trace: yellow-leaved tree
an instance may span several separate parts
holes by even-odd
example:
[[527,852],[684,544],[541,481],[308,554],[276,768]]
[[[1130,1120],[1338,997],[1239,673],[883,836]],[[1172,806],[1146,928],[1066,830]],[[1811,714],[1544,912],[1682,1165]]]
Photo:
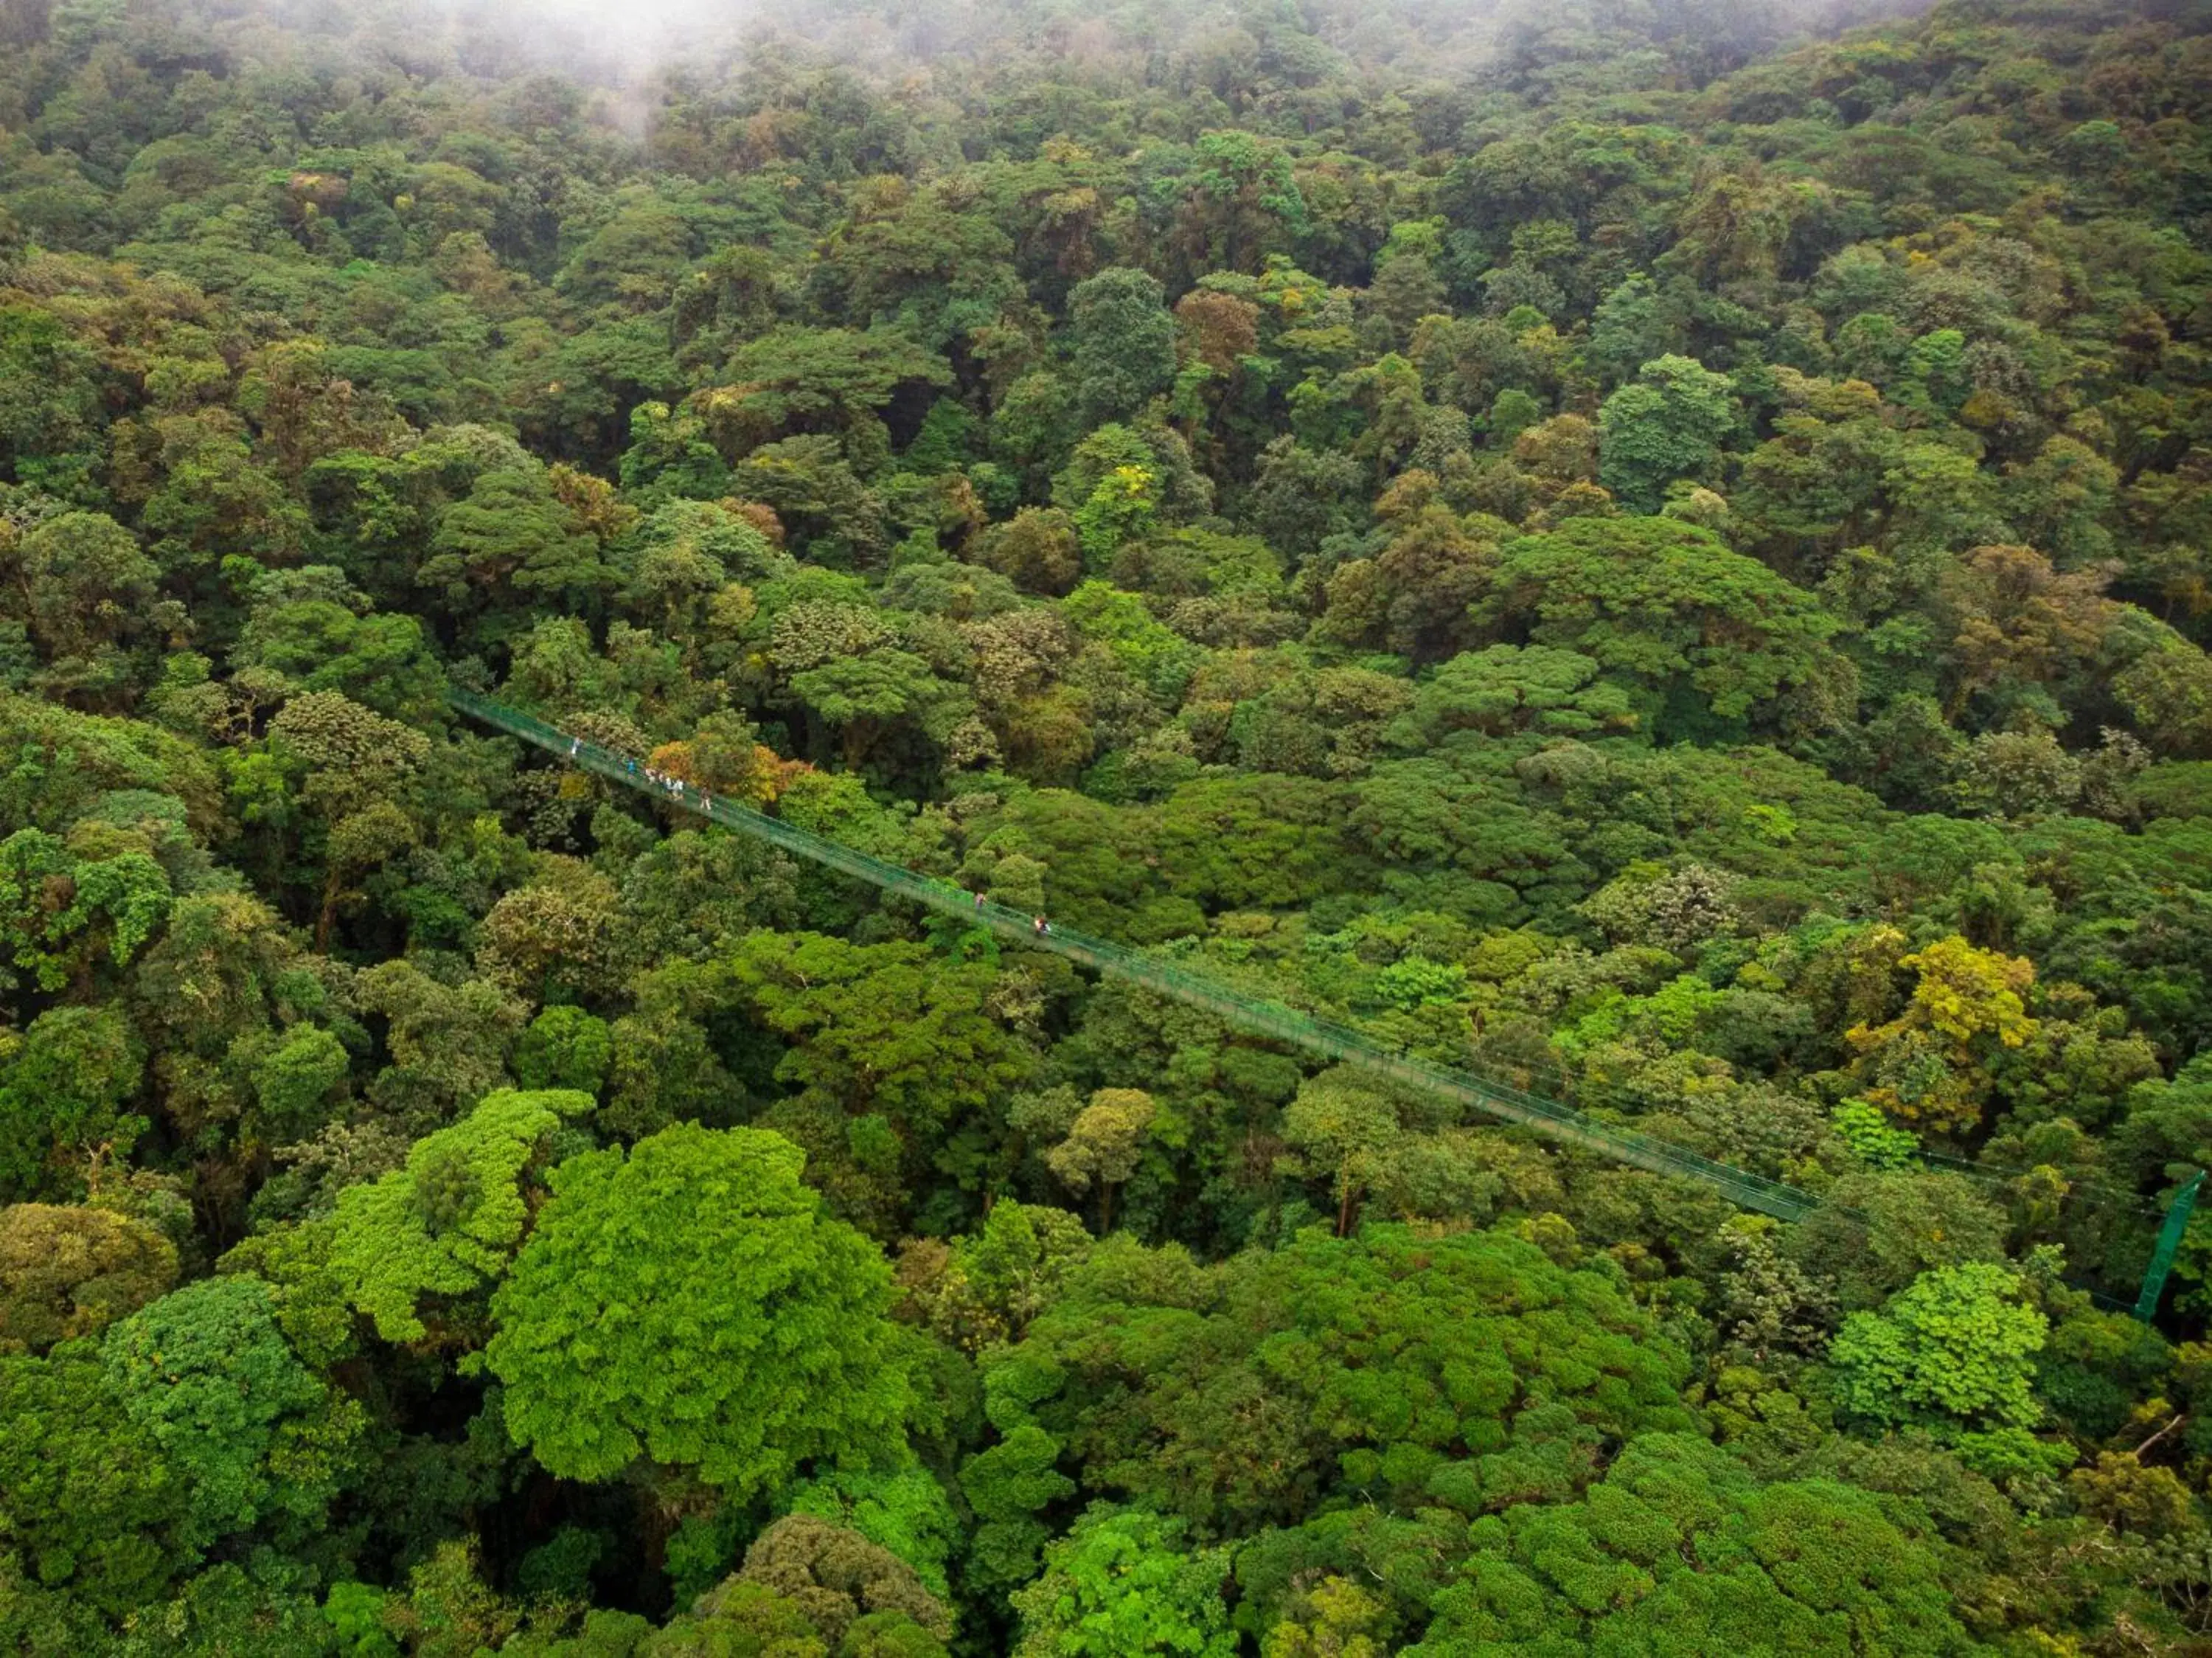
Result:
[[2028,1013],[2025,997],[2034,982],[2034,967],[2028,960],[1975,947],[1954,934],[1899,960],[1898,966],[1919,975],[1911,999],[1898,1015],[1880,1025],[1861,1022],[1845,1033],[1857,1056],[1853,1072],[1865,1085],[1865,1096],[1894,1119],[1936,1132],[1967,1128],[1978,1120],[1990,1086],[1988,1061],[1998,1048],[2020,1048],[2035,1034],[2038,1021]]

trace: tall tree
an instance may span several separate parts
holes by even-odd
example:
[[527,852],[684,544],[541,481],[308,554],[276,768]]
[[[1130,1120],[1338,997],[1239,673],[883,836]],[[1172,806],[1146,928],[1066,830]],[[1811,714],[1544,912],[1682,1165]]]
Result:
[[1688,357],[1668,355],[1644,363],[1634,380],[1609,396],[1600,411],[1600,482],[1632,511],[1656,512],[1668,485],[1680,479],[1705,483],[1718,459],[1722,442],[1735,431],[1741,417],[1729,380]]
[[1073,288],[1068,300],[1073,333],[1073,367],[1079,417],[1085,428],[1134,418],[1152,398],[1167,391],[1176,374],[1176,326],[1158,278],[1141,270],[1116,265],[1100,271]]

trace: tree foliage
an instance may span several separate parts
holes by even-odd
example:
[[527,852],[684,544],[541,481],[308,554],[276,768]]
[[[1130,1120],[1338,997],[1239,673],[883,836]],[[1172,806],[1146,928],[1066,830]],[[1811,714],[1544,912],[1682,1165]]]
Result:
[[460,1123],[415,1142],[404,1168],[339,1193],[325,1259],[351,1302],[386,1340],[420,1343],[431,1335],[424,1312],[467,1330],[471,1304],[480,1305],[522,1247],[534,1197],[539,1196],[562,1123],[591,1110],[591,1097],[572,1092],[501,1090],[489,1095]]
[[[2205,1362],[2212,1226],[2190,1225],[2148,1320],[2130,1320],[2160,1221],[2212,1153],[2212,430],[2206,12],[2167,0],[1745,0],[1265,6],[783,7],[746,37],[666,18],[661,50],[608,50],[574,11],[25,0],[0,17],[0,1649],[29,1653],[895,1656],[994,1651],[2187,1653],[2212,1632]],[[1666,1176],[1230,1021],[1255,1004],[1541,1097],[1738,1173]],[[923,905],[701,816],[707,799],[824,835],[934,885]],[[1149,954],[1179,993],[1094,972],[975,900]],[[453,686],[531,711],[609,759],[580,766],[458,715]],[[1796,1222],[1740,1212],[1748,1176],[1809,1194]]]
[[485,1359],[504,1384],[508,1430],[556,1474],[603,1479],[641,1459],[695,1469],[702,1480],[741,1496],[776,1490],[809,1464],[860,1465],[886,1455],[908,1409],[908,1381],[884,1313],[889,1300],[889,1271],[856,1232],[819,1213],[819,1200],[799,1184],[801,1154],[772,1133],[676,1126],[640,1142],[627,1156],[618,1149],[580,1154],[554,1171],[551,1198],[491,1304],[496,1329]]

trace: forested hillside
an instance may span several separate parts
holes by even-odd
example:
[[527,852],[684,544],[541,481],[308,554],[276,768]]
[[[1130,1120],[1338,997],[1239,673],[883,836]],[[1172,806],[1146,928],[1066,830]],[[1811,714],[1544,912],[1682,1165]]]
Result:
[[[2203,0],[1944,0],[1931,9],[1701,0],[890,3],[681,15],[234,0],[8,0],[0,32],[0,1648],[58,1658],[1563,1658],[1586,1654],[2108,1656],[2212,1652],[2212,1212],[2193,1223],[2154,1320],[2127,1316],[2166,1207],[2212,1156],[2212,15]],[[1231,1029],[1206,1013],[804,863],[459,719],[447,688],[489,693],[699,792],[1820,1197],[1795,1226]]]

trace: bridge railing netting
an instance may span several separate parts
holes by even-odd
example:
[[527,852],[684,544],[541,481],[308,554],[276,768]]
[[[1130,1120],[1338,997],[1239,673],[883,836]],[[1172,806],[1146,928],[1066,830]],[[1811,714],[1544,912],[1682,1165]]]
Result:
[[1821,1201],[1805,1191],[1709,1158],[1671,1143],[1592,1119],[1577,1110],[1505,1083],[1410,1057],[1350,1026],[1244,994],[1165,960],[1055,924],[1040,934],[1034,917],[976,895],[954,884],[866,854],[752,808],[718,798],[702,807],[700,790],[687,789],[680,797],[644,775],[642,758],[617,753],[506,704],[457,688],[448,698],[460,711],[593,772],[829,868],[1032,948],[1041,948],[1209,1011],[1242,1029],[1376,1072],[1402,1085],[1459,1100],[1494,1118],[1527,1127],[1553,1141],[1656,1173],[1689,1178],[1715,1189],[1741,1207],[1791,1220],[1801,1219]]

